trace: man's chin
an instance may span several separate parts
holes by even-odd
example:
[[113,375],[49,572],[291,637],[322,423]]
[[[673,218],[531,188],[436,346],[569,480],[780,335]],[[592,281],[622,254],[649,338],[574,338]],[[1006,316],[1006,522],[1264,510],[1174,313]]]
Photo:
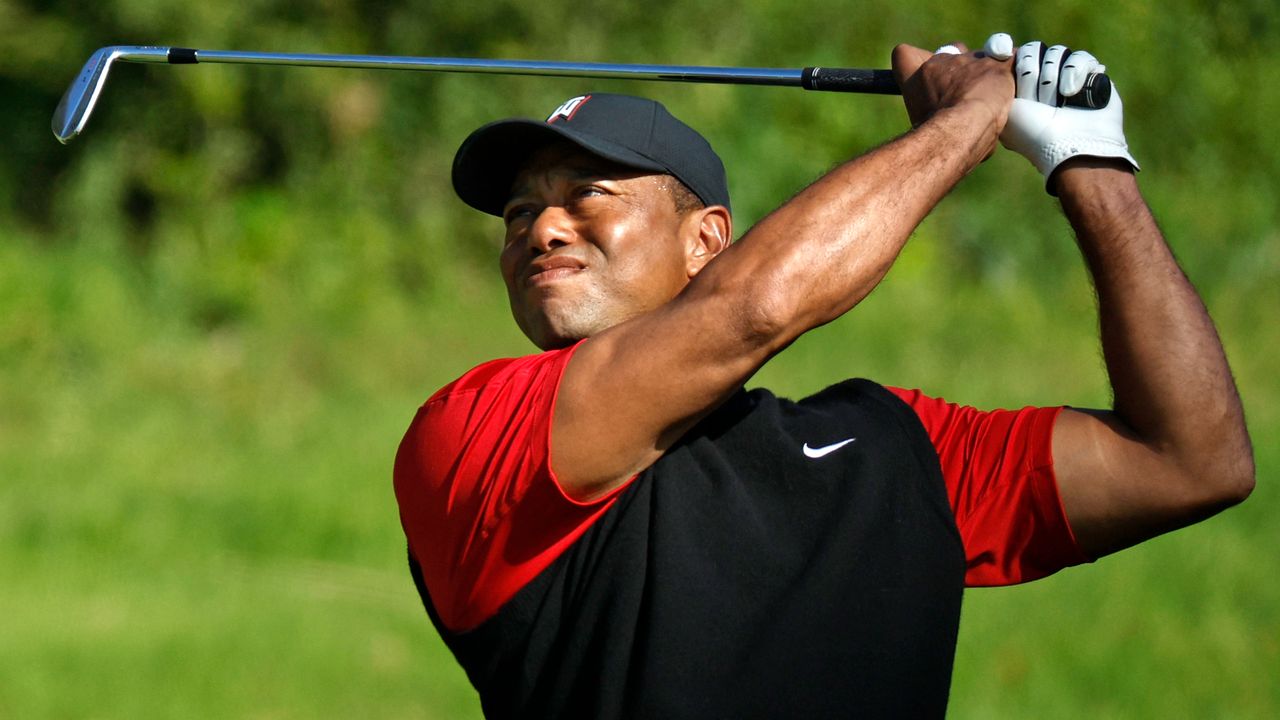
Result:
[[540,349],[546,351],[568,347],[589,336],[593,333],[561,325],[554,325],[547,323],[528,323],[516,321],[526,336]]
[[575,303],[560,298],[534,307],[523,307],[519,314],[513,307],[513,314],[521,330],[535,345],[544,350],[567,347],[581,340],[597,334],[617,323],[616,315],[607,311],[605,304],[578,299]]

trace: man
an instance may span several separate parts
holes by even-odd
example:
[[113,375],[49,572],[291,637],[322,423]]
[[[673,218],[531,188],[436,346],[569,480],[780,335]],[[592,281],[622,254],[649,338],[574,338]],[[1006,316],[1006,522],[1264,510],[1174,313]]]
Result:
[[[516,322],[545,353],[483,364],[437,393],[420,409],[398,452],[394,479],[414,577],[433,621],[476,686],[487,715],[524,717],[717,717],[940,716],[945,710],[963,586],[1026,582],[1196,521],[1244,498],[1253,486],[1252,452],[1235,388],[1213,325],[1177,266],[1137,189],[1122,129],[1119,95],[1097,112],[1057,107],[1058,95],[1074,95],[1098,64],[1090,55],[1029,42],[1012,61],[1009,36],[993,36],[982,54],[947,45],[935,55],[906,45],[894,49],[893,64],[914,130],[828,173],[731,244],[732,224],[723,167],[706,141],[651,101],[599,93],[562,104],[545,122],[505,121],[476,130],[455,157],[453,184],[464,201],[506,222],[501,265]],[[998,139],[1031,159],[1070,219],[1097,288],[1103,345],[1116,401],[1109,412],[1055,407],[983,412],[862,380],[845,381],[797,403],[741,386],[764,362],[803,333],[850,310],[881,280],[916,225],[962,177],[996,150]]]

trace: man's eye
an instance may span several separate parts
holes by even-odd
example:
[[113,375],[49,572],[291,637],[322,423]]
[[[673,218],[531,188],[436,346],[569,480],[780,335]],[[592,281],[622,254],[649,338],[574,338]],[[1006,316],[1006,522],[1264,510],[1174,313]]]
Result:
[[520,219],[532,216],[533,212],[532,206],[526,205],[518,205],[507,209],[503,216],[505,223],[509,225],[513,222]]

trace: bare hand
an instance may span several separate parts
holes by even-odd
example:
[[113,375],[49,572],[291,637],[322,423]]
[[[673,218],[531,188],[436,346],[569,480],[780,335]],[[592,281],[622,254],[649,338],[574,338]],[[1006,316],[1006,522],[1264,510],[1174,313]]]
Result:
[[981,121],[990,123],[992,149],[1007,120],[1015,89],[1011,60],[998,60],[985,53],[970,52],[962,43],[952,43],[960,54],[936,53],[905,44],[897,46],[892,53],[893,71],[902,91],[907,111],[913,125],[917,127],[942,110],[963,107],[980,113]]

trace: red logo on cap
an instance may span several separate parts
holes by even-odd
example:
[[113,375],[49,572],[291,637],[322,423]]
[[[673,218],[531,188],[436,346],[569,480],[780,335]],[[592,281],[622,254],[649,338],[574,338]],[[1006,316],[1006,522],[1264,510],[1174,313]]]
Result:
[[574,115],[591,97],[590,95],[573,97],[566,101],[553,111],[546,120],[548,124],[553,123],[557,120],[562,118],[567,121],[571,120]]

